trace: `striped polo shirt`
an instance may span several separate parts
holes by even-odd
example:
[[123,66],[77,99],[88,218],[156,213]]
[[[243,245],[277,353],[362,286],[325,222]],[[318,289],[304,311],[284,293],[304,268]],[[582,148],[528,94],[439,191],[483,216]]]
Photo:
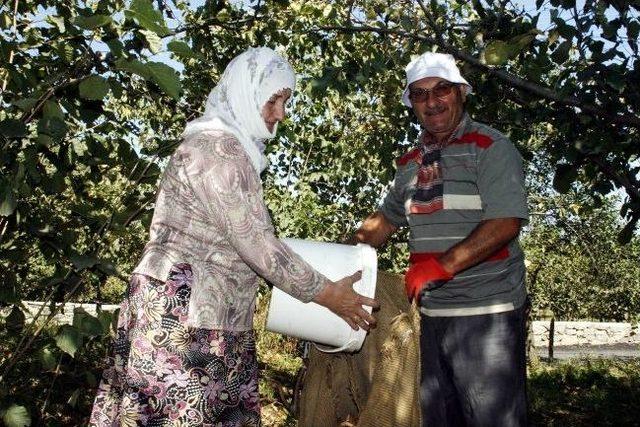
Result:
[[[528,216],[521,155],[506,136],[486,125],[474,121],[465,114],[459,126],[447,143],[438,152],[437,188],[440,193],[425,202],[416,199],[419,194],[428,194],[431,189],[424,190],[424,173],[423,155],[430,155],[427,147],[417,146],[398,159],[395,178],[380,210],[391,223],[399,227],[410,226],[409,248],[412,262],[440,255],[468,236],[481,221],[499,218],[520,218],[526,221]],[[481,263],[460,272],[442,287],[424,293],[420,302],[422,313],[431,316],[460,316],[503,312],[519,308],[526,300],[524,255],[516,238]]]

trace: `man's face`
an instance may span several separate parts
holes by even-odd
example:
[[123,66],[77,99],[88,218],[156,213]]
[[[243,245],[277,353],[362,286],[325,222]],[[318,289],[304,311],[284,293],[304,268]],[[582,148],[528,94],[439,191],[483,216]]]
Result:
[[[445,138],[453,131],[460,121],[463,116],[465,95],[460,85],[451,83],[439,77],[428,77],[416,81],[410,84],[409,88],[410,92],[409,96],[411,101],[414,112],[422,125],[427,131],[438,139]],[[430,90],[425,95],[424,90]],[[432,90],[437,87],[436,92]],[[447,91],[447,86],[451,89]]]

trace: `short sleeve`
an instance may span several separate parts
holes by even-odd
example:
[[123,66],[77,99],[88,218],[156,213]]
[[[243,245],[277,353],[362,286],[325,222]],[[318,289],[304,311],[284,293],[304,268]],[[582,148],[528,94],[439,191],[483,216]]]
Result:
[[379,210],[389,221],[392,224],[397,227],[403,227],[409,225],[406,217],[403,193],[400,183],[398,171],[396,175],[390,186],[390,189],[385,197]]
[[478,188],[482,201],[483,219],[510,218],[520,218],[528,221],[528,214],[522,158],[515,146],[505,138],[496,140],[479,154],[478,173]]

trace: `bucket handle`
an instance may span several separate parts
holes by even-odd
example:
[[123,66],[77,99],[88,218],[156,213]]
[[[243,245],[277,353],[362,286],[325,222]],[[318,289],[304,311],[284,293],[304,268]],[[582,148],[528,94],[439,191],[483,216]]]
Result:
[[344,351],[350,347],[352,345],[357,343],[357,340],[352,339],[346,344],[340,347],[336,348],[331,347],[320,344],[313,342],[314,346],[320,351],[324,352],[325,353],[335,353]]

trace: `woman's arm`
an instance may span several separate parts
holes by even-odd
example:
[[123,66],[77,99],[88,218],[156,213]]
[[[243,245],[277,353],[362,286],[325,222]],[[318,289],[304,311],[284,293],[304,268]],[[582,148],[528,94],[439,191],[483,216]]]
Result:
[[325,306],[343,318],[353,328],[356,324],[368,330],[368,323],[375,324],[373,317],[362,308],[363,304],[377,307],[377,302],[354,292],[351,285],[360,278],[356,274],[334,283],[315,270],[311,266],[279,239],[275,236],[270,217],[262,196],[260,181],[239,144],[231,138],[214,144],[214,152],[203,157],[201,178],[202,186],[201,196],[207,208],[207,213],[215,224],[219,224],[221,230],[242,260],[254,271],[276,286],[298,299],[305,302],[313,301]]

